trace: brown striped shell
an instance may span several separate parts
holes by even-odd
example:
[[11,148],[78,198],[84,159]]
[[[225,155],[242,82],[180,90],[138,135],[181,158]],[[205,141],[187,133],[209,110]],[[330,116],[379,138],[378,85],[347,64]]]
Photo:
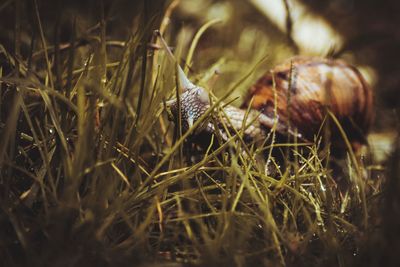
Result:
[[[274,83],[276,88],[277,100],[277,112],[280,124],[285,124],[292,129],[296,129],[305,139],[312,140],[319,131],[326,117],[328,108],[336,116],[351,142],[364,143],[366,133],[371,123],[373,115],[372,106],[372,91],[358,70],[354,67],[341,60],[336,60],[314,57],[297,56],[274,68],[261,77],[250,89],[241,108],[247,108],[250,104],[252,109],[257,109],[269,117],[274,117]],[[331,132],[332,140],[338,137],[339,133],[336,126],[331,125]],[[268,129],[272,125],[265,125]]]

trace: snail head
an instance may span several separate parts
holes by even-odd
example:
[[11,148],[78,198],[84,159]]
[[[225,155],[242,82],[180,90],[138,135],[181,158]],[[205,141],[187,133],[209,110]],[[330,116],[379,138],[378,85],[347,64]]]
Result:
[[193,124],[196,121],[203,115],[210,106],[209,97],[208,92],[203,88],[194,84],[188,79],[186,75],[182,69],[178,64],[175,58],[170,49],[158,30],[155,33],[161,41],[161,43],[171,61],[176,64],[177,70],[178,90],[180,91],[179,98],[179,103],[177,98],[169,100],[166,103],[171,115],[172,115],[172,119],[176,120],[179,116],[179,108],[180,112],[182,121],[182,130],[187,131]]

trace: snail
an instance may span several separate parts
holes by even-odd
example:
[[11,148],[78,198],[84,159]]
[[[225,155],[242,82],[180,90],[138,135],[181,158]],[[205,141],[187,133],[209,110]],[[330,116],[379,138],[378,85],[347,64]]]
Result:
[[[225,123],[233,132],[242,130],[245,140],[265,139],[273,128],[282,136],[291,136],[303,141],[313,141],[316,135],[321,134],[321,126],[325,124],[328,114],[336,118],[339,125],[330,125],[331,144],[340,150],[344,147],[339,145],[344,141],[338,127],[342,128],[354,149],[366,143],[366,135],[369,129],[373,116],[373,98],[371,89],[361,74],[356,68],[342,60],[303,56],[295,56],[264,74],[249,90],[244,102],[240,108],[229,105],[222,105],[225,116],[217,118],[217,123],[207,121],[201,132],[214,133],[218,131],[227,138]],[[174,117],[178,116],[180,110],[183,131],[189,129],[212,105],[207,91],[201,87],[193,84],[178,65],[178,79],[181,92],[179,104],[176,99],[167,102]],[[175,62],[174,57],[165,42],[161,37],[163,45],[171,59]]]

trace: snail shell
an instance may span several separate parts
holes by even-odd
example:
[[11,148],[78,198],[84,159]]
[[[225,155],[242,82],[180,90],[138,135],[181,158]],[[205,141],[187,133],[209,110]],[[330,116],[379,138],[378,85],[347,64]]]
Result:
[[[326,118],[328,108],[338,120],[351,142],[365,143],[365,137],[373,117],[373,103],[372,91],[359,71],[354,67],[341,60],[336,60],[314,57],[297,56],[270,70],[255,83],[250,89],[241,108],[247,108],[250,104],[252,109],[260,110],[269,117],[274,117],[274,82],[277,96],[277,112],[280,124],[285,124],[298,131],[305,139],[312,140],[319,131]],[[332,141],[338,138],[342,138],[337,130],[337,126],[331,125],[331,131]]]

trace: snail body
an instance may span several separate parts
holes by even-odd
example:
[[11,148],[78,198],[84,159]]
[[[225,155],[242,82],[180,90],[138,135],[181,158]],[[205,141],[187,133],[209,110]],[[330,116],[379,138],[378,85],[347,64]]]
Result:
[[[261,77],[249,90],[244,102],[240,108],[229,105],[222,105],[225,116],[220,116],[213,122],[207,122],[202,131],[213,133],[217,131],[225,136],[226,124],[234,132],[243,131],[245,139],[264,139],[273,129],[282,136],[295,136],[297,140],[312,141],[319,132],[327,117],[328,111],[335,117],[346,134],[348,139],[353,145],[366,143],[366,136],[373,117],[372,102],[372,91],[358,70],[344,61],[315,57],[297,56],[274,68]],[[191,83],[178,65],[178,80],[182,91],[179,104],[176,100],[169,101],[169,107],[176,118],[179,113],[179,107],[182,120],[182,127],[184,131],[191,127],[211,106],[208,92],[204,89]],[[339,144],[338,140],[343,140],[337,125],[331,128],[331,140],[333,146]],[[163,39],[161,39],[171,58],[175,61]]]

